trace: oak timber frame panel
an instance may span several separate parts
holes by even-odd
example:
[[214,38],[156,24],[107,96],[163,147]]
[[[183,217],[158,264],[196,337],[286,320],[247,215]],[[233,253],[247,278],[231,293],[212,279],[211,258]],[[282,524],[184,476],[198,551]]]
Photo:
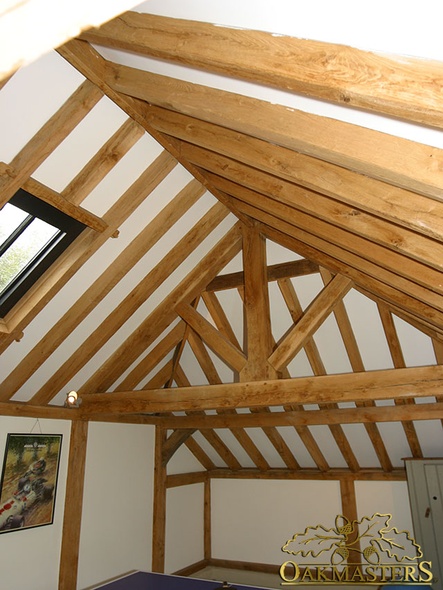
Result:
[[[279,115],[281,108],[270,109],[269,105],[260,102],[247,99],[248,105],[256,105],[255,113],[260,113],[260,125],[264,121],[268,121],[264,131],[259,129],[245,117],[239,115],[241,106],[238,102],[238,97],[230,93],[214,92],[214,99],[231,106],[232,121],[228,121],[226,116],[200,107],[207,102],[207,95],[212,92],[194,84],[191,103],[188,95],[178,104],[165,103],[165,96],[171,96],[167,89],[174,84],[174,92],[180,91],[181,86],[179,82],[119,66],[114,66],[96,54],[92,47],[81,41],[73,41],[62,49],[61,53],[92,80],[94,80],[108,96],[143,124],[148,132],[175,154],[184,166],[199,178],[203,178],[220,200],[228,205],[241,218],[241,212],[246,214],[253,213],[256,217],[262,215],[263,222],[268,222],[272,228],[267,233],[272,237],[277,235],[291,247],[300,245],[290,235],[286,236],[282,233],[286,226],[268,214],[265,218],[262,211],[242,202],[237,193],[228,195],[218,188],[214,178],[204,168],[202,158],[199,159],[195,145],[202,146],[203,133],[195,139],[202,129],[206,132],[206,141],[210,135],[211,126],[213,136],[221,137],[220,132],[223,136],[223,142],[218,141],[218,145],[223,144],[223,156],[228,157],[235,142],[231,142],[227,151],[228,136],[233,134],[233,128],[237,134],[242,132],[242,141],[247,145],[255,144],[254,157],[262,152],[261,168],[266,160],[264,155],[270,140],[276,139],[271,130],[280,122]],[[276,146],[274,141],[271,148],[278,150],[279,156],[288,155],[299,158],[304,163],[296,169],[304,169],[307,165],[311,167],[311,177],[322,177],[327,175],[312,175],[312,167],[319,166],[330,173],[329,179],[337,174],[348,183],[359,183],[365,186],[365,196],[356,204],[345,201],[348,196],[362,192],[347,190],[347,194],[339,197],[350,207],[356,207],[376,216],[377,206],[377,198],[368,201],[368,195],[372,195],[374,187],[380,189],[384,186],[381,180],[388,181],[391,196],[396,200],[397,206],[393,221],[408,230],[412,229],[419,234],[424,233],[439,240],[441,236],[441,226],[437,228],[436,219],[429,219],[425,229],[420,229],[411,216],[399,209],[400,193],[416,200],[422,200],[424,195],[437,196],[438,192],[432,179],[432,172],[428,171],[431,177],[421,180],[417,185],[410,177],[403,156],[400,163],[394,156],[399,150],[404,154],[412,150],[417,161],[423,161],[430,156],[437,160],[441,158],[441,152],[411,143],[372,132],[359,129],[359,133],[364,133],[368,141],[363,143],[369,145],[374,141],[381,142],[386,153],[390,154],[389,163],[386,167],[384,162],[370,163],[373,154],[368,158],[368,152],[362,153],[356,158],[349,151],[349,146],[342,145],[336,154],[326,140],[330,134],[326,133],[330,125],[340,129],[348,138],[354,150],[356,128],[342,123],[332,122],[309,116],[304,117],[301,113],[296,113],[297,129],[300,133],[300,125],[303,121],[307,124],[303,126],[304,139],[295,144],[293,134],[288,134],[282,126],[277,125],[281,146]],[[405,286],[404,282],[400,284],[395,277],[387,272],[383,264],[378,270],[372,261],[366,262],[365,270],[375,272],[375,279],[370,277],[369,282],[361,281],[366,287],[374,285],[374,294],[382,286],[381,295],[391,297],[390,302],[401,304],[395,289],[399,286]],[[418,312],[423,312],[424,325],[438,332],[439,328],[428,321],[423,303],[434,302],[438,310],[442,305],[432,292],[423,291],[422,287],[411,283],[409,287],[411,291],[410,302]],[[346,247],[342,252],[336,248],[331,250],[329,255],[319,256],[318,260],[329,264],[331,269],[349,276],[343,263],[338,267],[334,257],[343,262],[356,264],[360,259],[353,253],[346,252]],[[389,460],[380,443],[380,439],[373,425],[367,424],[372,438],[380,449],[379,457],[386,470],[392,469]],[[117,20],[110,27],[115,27],[109,35],[109,29],[102,29],[102,40],[112,38],[110,45],[117,46],[119,40],[113,45],[116,35],[125,38],[126,33],[119,29],[121,23]],[[141,88],[134,88],[134,80],[155,80],[157,84],[147,86],[151,88],[155,86],[155,94],[138,94]],[[144,23],[132,23],[130,33],[124,42],[135,43],[134,33],[143,29],[145,20],[151,18],[147,15],[139,17]],[[249,72],[239,71],[240,77],[251,76],[260,81],[260,73],[250,74],[257,60],[245,59]],[[183,56],[188,48],[182,47],[178,55],[173,56],[167,48],[164,57],[173,61],[183,61]],[[154,25],[156,40],[166,41],[167,36],[162,28],[164,24]],[[314,254],[314,247],[318,248],[327,242],[317,237],[308,247],[309,255]],[[189,25],[166,19],[165,22],[173,24],[178,35]],[[335,199],[333,183],[329,186],[323,186],[321,192]],[[411,431],[408,439],[415,450],[414,455],[419,455],[420,449]],[[180,119],[195,124],[186,125],[187,131],[183,134],[183,128],[175,124],[175,120]],[[251,39],[261,35],[253,32],[238,32],[240,36]],[[214,61],[207,51],[205,66],[209,68],[213,67]],[[248,165],[255,164],[244,160],[247,149],[242,149],[241,158],[236,158]],[[351,270],[351,278],[361,279],[363,273],[356,271]],[[320,136],[325,145],[314,146],[312,138],[315,134],[315,142]],[[394,247],[398,248],[403,244],[408,245],[408,240],[396,240]],[[426,259],[430,267],[440,264],[438,260]],[[350,166],[349,173],[339,166],[347,162]],[[193,342],[195,351],[200,345],[194,337]],[[379,284],[379,276],[385,280],[387,286]],[[206,33],[213,26],[202,24]],[[207,49],[201,47],[198,53],[202,56]],[[315,124],[318,128],[318,133],[309,128]],[[363,237],[362,229],[357,229],[356,234]],[[282,171],[284,167],[280,166],[279,176],[284,177]],[[318,187],[305,185],[309,191]],[[204,361],[203,352],[200,353],[201,365]],[[411,189],[416,190],[423,195],[413,194]],[[417,258],[417,253],[404,253]],[[353,463],[358,468],[350,455],[348,463]],[[268,42],[272,41],[272,37],[264,35]],[[115,75],[118,70],[120,79],[115,80]],[[294,183],[293,177],[283,179]],[[289,233],[293,232],[293,226],[287,228]],[[427,256],[432,254],[432,250],[427,249]],[[373,223],[369,217],[365,217],[368,223]],[[395,257],[393,253],[389,253],[393,261]],[[378,219],[373,227],[382,222]],[[332,46],[328,46],[327,51],[333,50]],[[286,86],[295,89],[301,86]],[[189,308],[181,309],[184,314]],[[206,166],[209,158],[204,158]],[[302,186],[306,184],[296,179]],[[184,383],[184,375],[179,376]],[[236,363],[241,361],[237,355]],[[265,170],[272,174],[274,170]],[[241,190],[242,197],[246,191]],[[369,405],[366,401],[362,407]],[[377,216],[382,219],[384,214]],[[326,84],[332,84],[329,79]],[[404,118],[409,118],[406,112]],[[212,148],[205,143],[206,148]],[[246,174],[244,166],[242,173]],[[218,339],[218,345],[223,343]],[[193,64],[192,58],[188,63]],[[149,43],[154,42],[151,37]],[[336,224],[341,220],[336,219]],[[383,255],[388,254],[383,250]],[[363,53],[359,57],[364,58]],[[369,176],[362,174],[367,172]],[[208,183],[208,179],[214,181]],[[188,314],[188,320],[192,319]],[[359,364],[357,359],[355,366]]]
[[[204,485],[204,500],[202,509],[204,520],[204,555],[202,560],[196,564],[192,564],[176,573],[188,575],[209,564],[215,564],[235,567],[232,562],[225,563],[221,560],[213,560],[211,545],[211,479],[248,479],[255,480],[259,479],[274,480],[316,480],[329,481],[334,480],[339,482],[343,515],[351,521],[358,519],[355,489],[355,481],[406,481],[406,469],[392,469],[389,473],[379,470],[363,469],[358,472],[353,472],[348,469],[334,469],[324,473],[307,469],[298,470],[282,469],[269,469],[265,471],[257,469],[216,469],[209,471],[187,473],[170,475],[166,475],[167,463],[172,456],[168,449],[168,441],[181,431],[176,430],[167,439],[166,434],[166,427],[156,426],[156,436],[154,490],[155,488],[153,527],[152,562],[153,571],[164,573],[166,541],[166,500],[167,490],[171,488],[200,483]],[[274,566],[265,566],[258,564],[249,564],[251,570],[262,567],[261,571],[270,571]],[[248,564],[243,564],[243,569],[248,569]]]
[[[148,119],[145,114],[165,107],[170,110],[168,116],[174,116],[173,109],[183,115],[195,119],[199,129],[207,123],[227,127],[243,133],[245,138],[255,138],[274,143],[280,143],[280,147],[302,152],[302,156],[313,156],[341,165],[347,165],[355,172],[374,177],[369,181],[380,180],[387,181],[392,186],[402,187],[408,191],[415,190],[420,193],[437,197],[437,193],[423,185],[419,186],[410,179],[399,179],[407,170],[378,170],[380,163],[372,164],[373,153],[359,156],[359,162],[354,161],[357,128],[336,122],[326,121],[307,116],[304,126],[312,135],[310,139],[306,138],[297,145],[293,143],[294,136],[300,136],[300,119],[305,117],[297,113],[297,133],[288,134],[286,129],[281,128],[281,132],[286,138],[273,136],[272,131],[277,123],[282,123],[283,114],[279,113],[278,109],[257,101],[242,98],[241,105],[237,96],[224,92],[214,91],[213,101],[207,98],[213,91],[193,84],[193,93],[185,92],[171,108],[170,99],[172,85],[174,98],[179,91],[180,83],[176,80],[166,79],[143,72],[137,72],[121,66],[116,66],[101,60],[100,66],[105,77],[101,84],[113,98],[117,97],[121,101],[124,92],[126,101],[130,100],[136,103],[145,116],[145,127],[161,141],[169,143],[174,152],[186,168],[204,178],[207,184],[218,198],[222,199],[242,220],[248,215],[256,216],[264,214],[255,208],[248,208],[230,195],[228,195],[215,184],[213,177],[189,159],[183,151],[183,142],[177,142],[175,132],[170,137],[157,126],[156,115]],[[399,141],[379,133],[370,132],[365,141],[359,141],[358,145],[371,145],[375,142],[384,144],[382,151],[389,155],[389,166],[395,168],[399,150],[406,156],[405,149],[410,153],[414,149],[417,158],[423,163],[422,169],[426,167],[422,154],[417,153],[424,148],[410,142]],[[333,155],[328,146],[312,145],[319,137],[342,136],[350,133],[346,146],[340,147],[340,154]],[[378,284],[378,272],[387,283],[396,277],[372,264],[366,264],[366,272],[376,273],[375,289],[385,297],[390,296],[390,302],[395,292],[390,294],[382,284]],[[428,313],[421,302],[417,305],[414,297],[433,296],[430,292],[417,291],[414,285],[414,293],[408,304],[415,307],[415,312],[421,315],[426,322]],[[260,112],[260,130],[254,122],[244,125],[249,116],[240,110],[245,101],[248,102],[248,112],[254,111],[254,118]],[[351,256],[336,248],[332,253],[339,258],[346,254],[346,264],[351,266],[363,262],[359,257]],[[275,221],[269,215],[261,220],[277,228],[283,228],[282,222]],[[151,89],[155,88],[155,96],[139,94],[141,86]],[[208,111],[207,107],[211,102],[217,103],[217,113]],[[441,154],[432,149],[432,157],[441,158]],[[188,104],[190,94],[198,103]],[[367,283],[359,273],[357,282]],[[330,125],[337,126],[337,133],[331,132]],[[345,153],[350,144],[354,154]],[[318,133],[313,131],[314,123],[319,126]],[[365,135],[367,131],[360,128],[357,133]],[[346,274],[344,265],[339,272]],[[118,69],[118,83],[114,80]],[[229,116],[220,114],[224,109]],[[396,281],[395,289],[402,286]],[[287,231],[294,233],[292,225]],[[327,244],[324,240],[321,243],[324,248]],[[436,304],[442,307],[437,297]],[[271,127],[264,130],[263,125]],[[87,50],[83,45],[82,52]],[[145,80],[146,84],[138,83]]]

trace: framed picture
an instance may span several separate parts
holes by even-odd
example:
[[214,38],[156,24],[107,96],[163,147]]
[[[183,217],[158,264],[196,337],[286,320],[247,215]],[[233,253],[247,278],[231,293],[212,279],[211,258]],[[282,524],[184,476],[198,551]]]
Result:
[[4,458],[0,487],[0,533],[52,524],[54,515],[55,499],[62,439],[62,435],[48,434],[8,434]]

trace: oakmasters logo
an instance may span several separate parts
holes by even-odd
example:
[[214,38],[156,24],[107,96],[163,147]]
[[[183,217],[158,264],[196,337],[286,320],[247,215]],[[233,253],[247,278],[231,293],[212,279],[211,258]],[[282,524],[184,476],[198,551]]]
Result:
[[392,515],[376,513],[370,517],[364,517],[360,520],[349,521],[344,515],[338,515],[335,520],[335,526],[328,529],[321,525],[307,527],[303,532],[297,533],[285,543],[281,550],[299,559],[285,561],[280,568],[281,585],[314,584],[368,584],[377,585],[381,583],[400,584],[429,585],[432,581],[431,562],[422,560],[423,554],[420,547],[407,531],[400,531],[390,524]]

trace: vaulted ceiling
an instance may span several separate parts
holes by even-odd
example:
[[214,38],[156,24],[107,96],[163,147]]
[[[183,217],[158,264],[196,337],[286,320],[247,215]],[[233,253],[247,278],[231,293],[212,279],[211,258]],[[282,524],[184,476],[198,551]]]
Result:
[[[442,454],[443,265],[443,151],[433,139],[443,125],[443,63],[374,53],[341,45],[149,14],[150,2],[140,12],[128,12],[96,29],[90,29],[2,82],[0,105],[9,139],[2,148],[0,167],[1,204],[5,203],[21,186],[89,226],[66,253],[2,321],[0,343],[2,356],[1,409],[2,414],[134,421],[167,425],[173,432],[164,451],[168,456],[184,443],[206,469],[277,468],[326,473],[336,469],[394,474],[402,468],[402,458]],[[76,389],[84,401],[79,409],[62,408],[68,390]],[[299,98],[313,101],[311,110],[297,107]],[[404,128],[405,134],[384,131]]]

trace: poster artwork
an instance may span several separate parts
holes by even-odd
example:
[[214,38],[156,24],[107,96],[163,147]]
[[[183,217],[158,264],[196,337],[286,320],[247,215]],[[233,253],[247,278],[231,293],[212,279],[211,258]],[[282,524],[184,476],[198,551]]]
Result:
[[55,498],[62,439],[62,435],[32,434],[8,434],[7,439],[0,486],[0,533],[52,524],[54,516]]

